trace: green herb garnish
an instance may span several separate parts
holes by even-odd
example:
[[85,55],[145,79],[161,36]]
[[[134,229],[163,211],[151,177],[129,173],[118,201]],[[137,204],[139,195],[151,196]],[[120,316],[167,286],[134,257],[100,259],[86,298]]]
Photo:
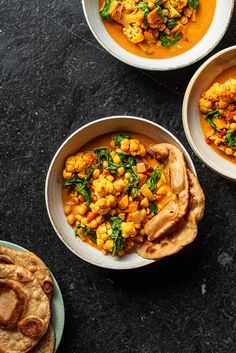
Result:
[[156,215],[158,211],[158,208],[156,202],[152,201],[150,202],[149,203],[149,208],[152,214],[153,212],[155,216]]
[[160,35],[160,37],[161,45],[167,48],[168,48],[175,44],[180,40],[181,40],[183,36],[181,34],[177,33],[174,38],[175,39],[172,39],[165,34],[166,33],[161,32]]
[[131,136],[126,136],[119,134],[117,135],[113,138],[113,139],[115,143],[115,146],[118,146],[120,142],[124,139],[129,139],[130,137]]
[[89,172],[85,178],[86,179],[81,179],[77,176],[75,176],[71,179],[66,182],[64,186],[64,188],[67,188],[73,185],[75,186],[75,190],[79,192],[84,198],[86,202],[85,204],[88,211],[89,209],[90,211],[91,194],[87,187],[87,183],[88,184],[92,174],[94,170],[94,168],[90,168],[89,171]]
[[134,198],[136,198],[138,194],[139,189],[138,184],[139,186],[140,179],[139,175],[136,174],[133,170],[134,169],[127,169],[127,172],[131,174],[131,175],[128,181],[129,184],[125,190],[125,194],[131,195]]
[[229,131],[225,137],[225,140],[224,140],[227,145],[231,147],[236,147],[236,132],[234,131]]
[[156,11],[160,16],[163,20],[165,17],[163,13],[163,10],[160,5],[157,4],[156,7]]
[[195,10],[196,10],[199,4],[199,0],[188,0],[188,2],[189,6]]
[[[114,173],[117,173],[117,169],[121,167],[128,168],[130,168],[136,164],[135,162],[135,158],[133,156],[122,154],[124,153],[118,153],[119,156],[121,160],[121,163],[114,163],[112,157],[111,157],[108,149],[106,148],[97,148],[99,149],[95,149],[94,151],[98,158],[98,165],[101,167]],[[105,161],[107,161],[108,165],[106,166],[103,165],[104,160]]]
[[154,192],[156,188],[157,184],[160,179],[162,174],[162,170],[159,168],[157,166],[149,177],[146,182],[147,185],[151,191],[152,192]]
[[215,110],[213,111],[212,111],[206,115],[206,118],[205,118],[215,131],[220,131],[220,129],[218,129],[216,125],[213,121],[212,118],[219,118],[217,119],[221,118],[221,113],[220,115],[219,111]]
[[179,23],[174,19],[170,19],[167,23],[167,25],[166,23],[167,28],[171,28]]
[[112,18],[110,14],[110,11],[111,5],[113,1],[114,0],[106,0],[105,6],[104,6],[103,10],[100,11],[100,16],[101,16],[103,20],[111,20]]
[[116,254],[127,246],[122,235],[122,220],[118,217],[113,217],[110,219],[110,223],[112,230],[112,232],[109,238],[113,240],[113,243],[112,256],[115,256]]

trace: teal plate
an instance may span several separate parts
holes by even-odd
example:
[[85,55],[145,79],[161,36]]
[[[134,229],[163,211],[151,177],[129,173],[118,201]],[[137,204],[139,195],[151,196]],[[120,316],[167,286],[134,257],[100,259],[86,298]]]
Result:
[[[51,311],[52,315],[51,319],[52,323],[55,333],[55,352],[57,350],[61,340],[64,328],[65,314],[63,298],[58,284],[55,278],[51,272],[50,272],[53,279],[55,288],[54,295],[51,306],[52,306],[52,310]],[[28,250],[18,245],[5,241],[0,240],[0,246],[5,246],[12,249],[17,250],[21,250],[28,251]]]

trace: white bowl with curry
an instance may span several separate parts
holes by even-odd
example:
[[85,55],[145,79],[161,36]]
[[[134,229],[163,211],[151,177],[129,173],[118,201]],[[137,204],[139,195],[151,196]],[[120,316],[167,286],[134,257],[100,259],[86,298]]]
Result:
[[182,113],[184,130],[191,147],[201,160],[210,168],[222,176],[223,176],[236,182],[236,46],[234,46],[223,50],[212,57],[201,66],[190,81],[185,94]]
[[234,2],[234,0],[143,0],[82,0],[83,9],[88,24],[92,32],[100,44],[112,55],[122,61],[128,64],[142,69],[153,70],[172,70],[190,65],[204,57],[219,43],[227,29],[231,18]]
[[46,203],[49,216],[52,224],[59,237],[69,249],[81,258],[90,263],[98,266],[113,269],[129,269],[147,265],[154,261],[173,254],[179,251],[194,240],[197,235],[197,225],[203,215],[204,209],[204,195],[197,179],[195,170],[192,160],[183,146],[172,134],[162,127],[150,121],[141,118],[122,116],[116,116],[97,120],[82,127],[76,131],[64,142],[55,155],[49,169],[46,182]]

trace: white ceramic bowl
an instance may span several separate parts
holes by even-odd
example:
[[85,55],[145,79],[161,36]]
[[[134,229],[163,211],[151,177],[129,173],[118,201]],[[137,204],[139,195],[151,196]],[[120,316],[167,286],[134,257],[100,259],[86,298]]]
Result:
[[166,59],[150,59],[137,56],[127,51],[121,47],[114,41],[106,30],[101,20],[99,15],[98,0],[82,0],[83,10],[88,24],[93,34],[99,43],[111,54],[118,59],[132,66],[143,69],[159,71],[172,70],[191,65],[199,60],[209,53],[219,43],[226,31],[229,25],[234,5],[234,0],[217,0],[215,15],[209,29],[203,38],[190,50],[184,53],[174,57]]
[[182,111],[182,115],[184,130],[189,143],[196,154],[207,166],[219,174],[236,182],[236,164],[234,164],[222,157],[217,153],[205,142],[204,135],[201,128],[200,121],[200,115],[198,106],[198,102],[201,95],[209,86],[214,81],[217,76],[225,70],[236,65],[236,46],[232,46],[217,53],[203,64],[197,71],[192,78],[187,88],[184,98]]
[[55,231],[59,237],[69,249],[81,258],[90,263],[101,267],[113,269],[128,269],[140,267],[147,265],[154,261],[144,259],[135,253],[128,254],[121,258],[103,255],[100,251],[88,245],[79,239],[74,237],[72,228],[67,223],[63,210],[61,195],[63,179],[62,175],[65,159],[70,155],[75,153],[84,145],[91,140],[103,134],[112,132],[123,131],[141,133],[149,137],[154,139],[158,142],[166,142],[174,144],[182,150],[186,158],[187,163],[190,169],[196,174],[193,163],[189,155],[183,146],[174,135],[162,127],[150,121],[141,118],[124,116],[115,116],[94,121],[82,127],[69,136],[56,153],[52,161],[47,174],[45,194],[46,196],[46,203],[48,214]]

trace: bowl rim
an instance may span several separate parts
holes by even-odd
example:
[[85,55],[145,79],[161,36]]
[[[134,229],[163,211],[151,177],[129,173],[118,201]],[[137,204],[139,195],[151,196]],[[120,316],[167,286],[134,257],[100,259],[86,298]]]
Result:
[[[107,52],[120,61],[130,66],[141,69],[145,70],[154,71],[170,71],[179,69],[190,66],[190,65],[194,64],[209,54],[220,42],[224,36],[230,24],[232,18],[235,0],[231,0],[231,6],[228,18],[220,35],[216,41],[210,46],[208,50],[203,53],[199,56],[186,63],[175,65],[170,65],[167,67],[156,67],[155,64],[160,60],[166,60],[164,59],[152,59],[154,64],[153,66],[149,65],[141,64],[135,62],[135,60],[131,62],[127,59],[119,55],[119,52],[112,49],[108,46],[100,39],[92,25],[89,19],[85,3],[88,0],[82,0],[82,6],[84,14],[85,19],[92,33],[97,41]],[[189,52],[192,48],[187,51],[180,55],[183,55]],[[151,59],[142,58],[144,62]],[[137,57],[134,53],[130,53],[133,57]],[[215,13],[212,19],[214,20]]]
[[187,160],[191,169],[193,173],[197,176],[197,173],[192,159],[190,155],[186,149],[180,141],[169,131],[165,128],[158,124],[150,120],[138,117],[132,116],[118,115],[110,116],[94,120],[88,123],[83,125],[67,137],[57,150],[53,157],[48,170],[46,178],[45,187],[45,199],[47,212],[52,226],[55,232],[59,238],[68,249],[78,257],[87,262],[98,267],[103,268],[114,270],[128,270],[143,267],[152,264],[158,260],[153,260],[143,259],[147,261],[144,263],[134,264],[131,266],[125,266],[121,268],[104,264],[98,263],[89,259],[82,254],[78,255],[74,249],[69,245],[71,244],[66,243],[58,230],[53,220],[49,206],[49,197],[50,199],[49,190],[49,181],[51,173],[54,163],[61,151],[64,147],[74,136],[78,134],[83,130],[92,125],[95,125],[104,121],[111,120],[120,119],[124,119],[137,120],[152,125],[156,128],[158,128],[170,136],[174,140],[177,145],[181,147],[186,160]]
[[218,166],[214,167],[212,162],[208,160],[202,155],[194,141],[191,135],[188,120],[187,112],[188,108],[189,98],[195,83],[200,74],[204,71],[207,66],[213,62],[216,58],[220,57],[229,52],[236,49],[236,45],[224,49],[218,52],[212,56],[201,65],[195,73],[191,79],[186,89],[184,96],[182,107],[182,121],[185,133],[187,139],[189,144],[194,152],[203,163],[210,169],[219,175],[232,181],[236,182],[236,177],[234,177],[230,174],[226,172],[224,174]]

